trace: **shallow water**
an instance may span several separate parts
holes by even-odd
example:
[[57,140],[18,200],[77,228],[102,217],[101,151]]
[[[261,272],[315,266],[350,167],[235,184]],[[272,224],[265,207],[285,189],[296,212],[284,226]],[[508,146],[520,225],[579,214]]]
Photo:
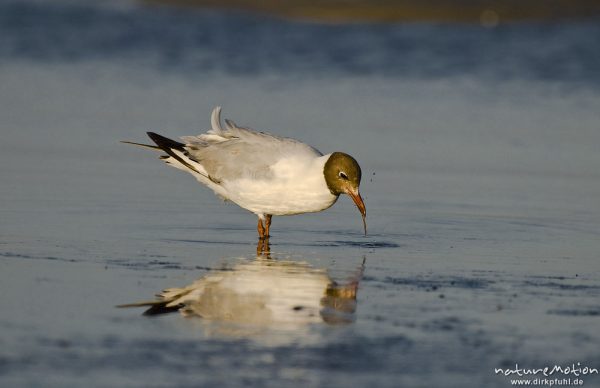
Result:
[[[495,30],[466,25],[323,25],[287,22],[255,15],[210,11],[185,11],[101,2],[88,4],[3,1],[0,41],[0,110],[2,118],[0,153],[0,328],[0,381],[3,386],[276,386],[510,386],[509,378],[494,374],[494,368],[518,365],[534,368],[575,363],[599,368],[600,267],[598,253],[600,233],[600,153],[600,110],[598,24],[590,23],[500,25]],[[197,280],[257,263],[255,216],[219,200],[189,177],[162,164],[152,153],[117,143],[121,140],[144,141],[147,129],[173,137],[197,133],[208,128],[212,106],[223,105],[225,114],[240,124],[303,140],[325,152],[343,150],[358,158],[363,168],[362,192],[367,206],[369,235],[363,237],[360,215],[347,197],[320,214],[273,218],[270,258],[275,263],[294,263],[320,279],[321,284],[358,282],[355,310],[345,315],[345,324],[327,324],[317,306],[310,322],[259,325],[170,314],[150,318],[141,315],[144,309],[117,309],[114,305],[150,300],[164,288],[187,286]],[[600,383],[597,375],[583,377],[587,387]]]

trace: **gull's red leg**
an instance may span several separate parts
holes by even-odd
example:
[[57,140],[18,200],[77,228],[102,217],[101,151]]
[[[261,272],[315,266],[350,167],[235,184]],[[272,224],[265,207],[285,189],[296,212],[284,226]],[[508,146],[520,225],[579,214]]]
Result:
[[263,225],[262,219],[259,216],[258,220],[257,231],[258,231],[259,239],[261,239],[265,238],[266,234],[265,233],[265,228]]
[[272,217],[272,215],[268,214],[266,215],[265,224],[265,236],[266,238],[270,237],[269,231],[270,229]]

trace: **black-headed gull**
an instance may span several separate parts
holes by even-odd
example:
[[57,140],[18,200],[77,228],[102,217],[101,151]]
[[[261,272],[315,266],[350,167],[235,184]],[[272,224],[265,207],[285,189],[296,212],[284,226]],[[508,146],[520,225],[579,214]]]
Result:
[[198,181],[211,189],[219,196],[258,215],[258,234],[261,239],[268,238],[272,215],[290,215],[322,211],[333,205],[342,193],[351,197],[362,215],[364,230],[366,235],[366,209],[359,191],[361,168],[353,156],[340,152],[324,155],[313,147],[296,140],[273,135],[238,126],[230,120],[225,120],[226,128],[221,127],[220,107],[215,107],[211,117],[212,129],[201,135],[180,137],[185,143],[172,140],[148,131],[149,136],[157,146],[128,142],[124,142],[166,152],[161,159],[171,166],[192,174]]
[[282,260],[269,256],[262,255],[253,260],[241,260],[232,266],[228,266],[224,269],[211,271],[187,286],[179,288],[169,288],[162,291],[155,300],[121,305],[116,307],[149,307],[143,315],[155,315],[178,311],[186,317],[198,317],[208,320],[259,326],[284,325],[290,328],[312,323],[326,322],[330,324],[351,322],[356,308],[357,289],[363,275],[364,263],[344,282],[334,281],[324,269],[314,268],[305,262]]

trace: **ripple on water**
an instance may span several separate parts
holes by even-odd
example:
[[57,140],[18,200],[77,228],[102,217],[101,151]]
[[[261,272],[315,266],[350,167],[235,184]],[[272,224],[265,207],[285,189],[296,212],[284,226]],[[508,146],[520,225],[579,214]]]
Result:
[[449,277],[433,279],[427,279],[420,277],[386,277],[382,279],[366,276],[362,277],[364,281],[376,281],[386,284],[401,285],[436,291],[441,288],[452,288],[475,289],[481,289],[486,288],[495,282],[478,278],[458,277]]
[[337,241],[325,241],[318,244],[318,246],[331,247],[348,247],[371,248],[399,248],[403,246],[392,242],[382,241],[345,241],[339,240]]
[[600,309],[596,308],[592,308],[588,309],[560,309],[548,310],[547,313],[551,315],[569,316],[574,317],[600,317]]
[[43,260],[54,261],[73,262],[77,262],[78,260],[59,257],[51,256],[37,256],[25,254],[21,254],[12,252],[0,252],[0,257],[9,258],[21,259],[34,260]]

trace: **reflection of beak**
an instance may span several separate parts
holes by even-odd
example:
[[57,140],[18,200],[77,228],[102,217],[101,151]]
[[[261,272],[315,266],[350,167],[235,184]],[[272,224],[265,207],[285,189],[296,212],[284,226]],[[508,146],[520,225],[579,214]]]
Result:
[[358,190],[355,191],[349,188],[346,192],[352,199],[356,205],[360,212],[362,216],[364,230],[365,236],[367,235],[366,216],[366,208],[362,198]]

